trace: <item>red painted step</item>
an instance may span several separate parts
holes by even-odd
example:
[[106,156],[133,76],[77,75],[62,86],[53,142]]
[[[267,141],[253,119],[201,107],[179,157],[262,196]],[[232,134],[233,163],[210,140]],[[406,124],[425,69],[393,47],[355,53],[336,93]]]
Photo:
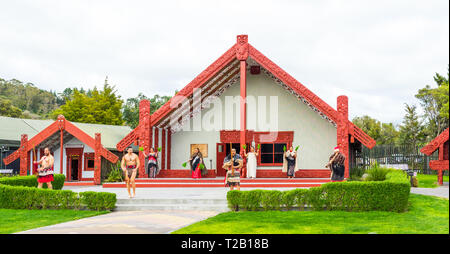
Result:
[[88,182],[64,182],[64,186],[90,186],[95,185],[93,181],[92,182],[90,181]]
[[[182,184],[160,183],[162,184],[157,183],[153,184],[141,183],[137,183],[136,186],[138,188],[184,188],[191,187],[195,188],[202,187],[220,187],[224,188],[226,186],[222,183],[212,184],[205,184],[201,183],[195,184]],[[321,183],[304,183],[280,184],[276,183],[270,184],[244,184],[241,184],[242,189],[246,187],[251,188],[255,188],[288,187],[316,187],[321,185]],[[122,183],[105,183],[102,188],[122,188],[126,187],[126,184]]]
[[[224,178],[204,179],[195,180],[193,179],[163,179],[159,178],[153,179],[144,179],[136,179],[136,187],[142,188],[155,187],[161,188],[170,187],[174,188],[175,187],[225,187]],[[241,187],[254,187],[258,188],[275,187],[313,187],[318,186],[331,181],[328,179],[313,178],[291,179],[284,178],[276,179],[269,179],[241,179]],[[127,186],[124,182],[118,182],[116,183],[104,183],[103,188],[122,188]]]
[[[139,178],[141,179],[136,179],[136,183],[220,183],[224,182],[224,178],[220,179],[221,178],[209,179],[201,179],[197,180],[191,179],[178,179],[156,178]],[[298,183],[319,183],[330,182],[330,180],[325,178],[312,178],[314,179],[308,178],[290,179],[286,178],[282,179],[241,179],[241,183]]]

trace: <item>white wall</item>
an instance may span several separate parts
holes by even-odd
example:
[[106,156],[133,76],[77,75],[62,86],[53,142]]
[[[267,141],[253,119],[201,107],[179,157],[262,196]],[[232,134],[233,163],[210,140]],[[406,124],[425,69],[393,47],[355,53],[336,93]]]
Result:
[[[247,73],[247,96],[254,96],[256,105],[258,96],[278,96],[278,120],[277,122],[279,131],[294,131],[293,147],[300,145],[299,152],[298,164],[300,169],[323,169],[333,149],[336,145],[336,128],[330,123],[267,76],[263,73],[256,75],[252,75]],[[212,159],[212,168],[216,168],[216,143],[220,142],[220,131],[181,131],[172,134],[171,157],[171,165],[172,169],[178,169],[182,168],[182,163],[186,161],[190,155],[190,144],[208,144],[208,158],[205,158],[206,166],[210,169],[210,164],[209,160]],[[195,116],[189,121],[184,124],[193,127],[193,122],[200,121],[200,114],[203,121],[206,116],[222,116],[221,130],[226,130],[239,129],[239,105],[234,113],[233,122],[235,123],[230,127],[225,120],[225,96],[240,96],[240,91],[239,80],[221,95],[222,107],[217,106],[212,103],[210,109],[204,109],[199,115]],[[247,129],[252,129],[256,131],[269,131],[261,128],[258,124],[254,124],[252,121],[258,122],[258,116],[257,107],[247,106]],[[263,112],[268,120],[270,108],[269,98],[267,98],[266,108]],[[281,168],[271,166],[270,169]],[[258,167],[258,169],[263,169],[266,167]]]

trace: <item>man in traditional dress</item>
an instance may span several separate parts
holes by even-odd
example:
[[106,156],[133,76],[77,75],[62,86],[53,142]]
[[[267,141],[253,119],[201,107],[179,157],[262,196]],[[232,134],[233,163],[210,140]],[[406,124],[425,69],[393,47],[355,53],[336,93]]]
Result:
[[[135,195],[135,178],[137,174],[137,168],[139,168],[140,164],[139,158],[133,151],[132,147],[128,147],[127,150],[127,154],[124,155],[122,159],[121,166],[122,169],[125,175],[125,179],[127,186],[127,190],[130,198],[134,197]],[[131,197],[130,188],[130,183],[131,183],[133,190],[133,194]]]
[[230,186],[230,190],[234,190],[235,185],[238,191],[239,189],[240,191],[240,171],[243,165],[243,158],[238,154],[236,154],[236,150],[232,149],[230,154],[226,156],[224,160],[223,167],[226,171],[227,170],[225,182],[226,182],[226,186]]
[[47,183],[47,185],[48,189],[52,189],[52,184],[50,183],[54,180],[53,173],[54,157],[51,155],[49,147],[45,147],[44,152],[44,156],[38,161],[34,162],[40,164],[40,167],[37,169],[38,173],[37,179],[38,183],[38,188],[42,188],[43,184],[43,183]]
[[282,172],[287,172],[287,175],[288,179],[295,177],[295,172],[299,171],[298,170],[297,163],[297,152],[293,150],[293,149],[292,145],[289,150],[284,153],[283,160],[283,167]]
[[345,160],[346,158],[344,154],[340,152],[339,148],[338,146],[334,148],[334,152],[333,153],[330,157],[329,161],[325,167],[330,169],[332,172],[331,176],[331,180],[332,182],[337,181],[342,181],[344,180],[345,166]]

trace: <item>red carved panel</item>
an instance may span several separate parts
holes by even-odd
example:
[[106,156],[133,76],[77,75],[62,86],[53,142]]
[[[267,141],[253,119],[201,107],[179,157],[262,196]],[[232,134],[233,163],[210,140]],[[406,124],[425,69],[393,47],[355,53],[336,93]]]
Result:
[[237,38],[236,49],[235,47],[236,53],[236,58],[241,61],[246,60],[248,57],[249,48],[248,39],[248,35],[238,35]]
[[439,135],[429,143],[419,151],[429,156],[440,147],[440,145],[445,143],[445,142],[449,140],[449,128],[448,128],[445,130]]
[[[220,139],[221,143],[240,143],[240,130],[224,130],[220,131]],[[245,133],[246,143],[248,143],[252,141],[253,140],[254,132],[253,130],[246,130]]]
[[340,150],[346,157],[345,164],[345,172],[344,177],[349,178],[349,140],[348,136],[349,132],[348,121],[348,98],[345,96],[340,96],[337,98],[338,120],[336,121],[337,125],[337,145],[339,146]]
[[449,160],[434,160],[429,162],[430,169],[435,170],[449,170]]
[[101,134],[99,133],[95,133],[95,146],[94,151],[95,149],[94,158],[94,183],[98,185],[99,184],[101,184],[101,152],[102,148],[101,139]]
[[256,132],[254,133],[254,137],[255,143],[293,143],[294,133],[293,131],[280,131],[278,132]]
[[27,151],[28,143],[28,135],[24,134],[22,135],[21,136],[21,142],[19,150],[20,158],[20,175],[23,176],[27,175],[28,165],[28,149]]
[[122,151],[132,144],[133,144],[133,142],[137,140],[138,136],[137,132],[139,129],[139,125],[138,127],[125,136],[122,140],[117,143],[116,147],[118,151]]

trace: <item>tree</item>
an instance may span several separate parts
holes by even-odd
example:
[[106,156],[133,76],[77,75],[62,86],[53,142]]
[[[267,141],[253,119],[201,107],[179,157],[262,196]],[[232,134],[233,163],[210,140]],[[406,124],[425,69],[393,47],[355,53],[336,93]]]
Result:
[[381,123],[377,120],[370,117],[366,115],[365,115],[361,117],[355,117],[352,121],[352,122],[367,134],[371,137],[379,144],[379,142],[381,135]]
[[55,110],[52,114],[53,118],[55,118],[60,114],[64,115],[67,120],[77,122],[116,125],[121,125],[124,123],[121,110],[123,102],[118,95],[116,95],[115,87],[108,84],[106,79],[102,90],[99,90],[95,87],[89,94],[76,88],[72,89],[71,99],[67,98],[66,104],[62,105],[59,110]]
[[449,88],[448,73],[446,78],[437,73],[434,75],[434,80],[438,86],[436,88],[432,88],[428,85],[425,86],[425,88],[419,89],[418,93],[414,96],[419,100],[422,107],[424,111],[424,117],[426,121],[426,132],[427,140],[430,141],[438,135],[450,125],[448,124],[449,118]]
[[18,108],[14,106],[13,106],[10,100],[0,99],[0,114],[1,116],[14,117],[21,117],[22,115],[22,111]]
[[381,129],[380,138],[377,142],[379,144],[398,144],[399,133],[400,132],[396,130],[395,126],[391,123],[382,123]]
[[398,136],[399,134],[392,123],[383,123],[366,115],[361,117],[357,117],[353,118],[352,122],[361,129],[367,134],[375,140],[377,144],[381,145],[386,144],[398,144]]
[[146,99],[150,101],[150,113],[152,114],[157,110],[163,105],[170,100],[171,96],[161,96],[157,94],[152,98],[147,97],[140,92],[137,97],[132,98],[128,98],[126,102],[123,107],[123,117],[127,125],[134,129],[139,123],[139,104],[141,100]]
[[405,110],[406,114],[405,115],[401,126],[400,127],[400,132],[399,139],[401,144],[406,145],[412,145],[412,147],[416,147],[417,145],[422,144],[425,140],[425,132],[424,127],[419,119],[419,117],[416,111],[416,106],[414,105],[411,106],[405,103]]

